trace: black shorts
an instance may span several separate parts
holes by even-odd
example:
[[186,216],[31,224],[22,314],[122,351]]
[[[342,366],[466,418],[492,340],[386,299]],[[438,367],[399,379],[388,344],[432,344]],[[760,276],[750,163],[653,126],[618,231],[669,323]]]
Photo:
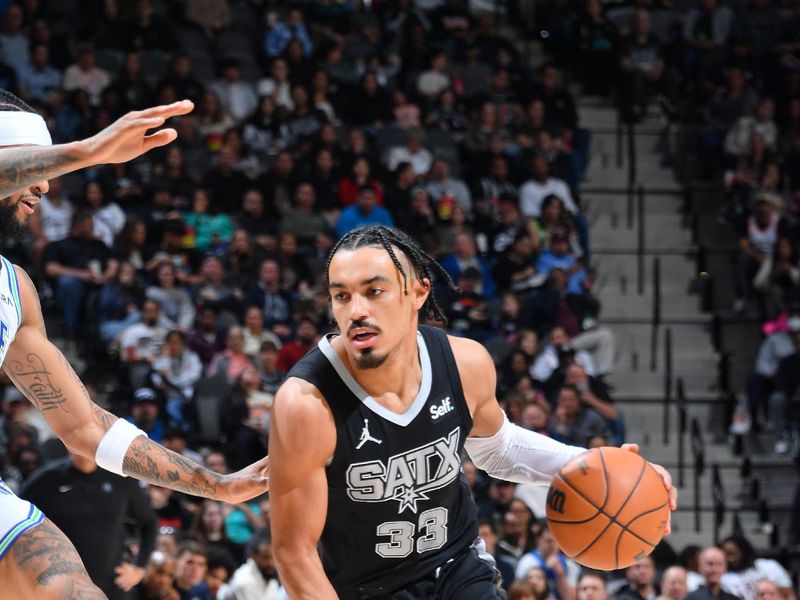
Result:
[[389,594],[372,595],[366,590],[350,592],[339,592],[341,600],[505,600],[506,596],[502,589],[499,573],[492,564],[481,558],[474,547],[470,547],[427,577]]

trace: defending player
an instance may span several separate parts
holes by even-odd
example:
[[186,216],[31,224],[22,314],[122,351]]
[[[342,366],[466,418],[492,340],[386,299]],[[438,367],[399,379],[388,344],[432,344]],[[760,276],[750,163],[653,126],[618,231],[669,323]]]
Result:
[[[123,476],[129,475],[148,482],[192,494],[238,503],[267,490],[266,458],[231,476],[218,475],[149,440],[143,431],[94,404],[62,353],[48,340],[36,290],[26,272],[0,256],[0,363],[15,385],[41,411],[50,426],[71,452],[95,459],[98,465]],[[48,179],[85,166],[129,160],[176,138],[175,131],[167,128],[147,136],[147,131],[162,125],[167,118],[189,112],[193,105],[187,101],[128,114],[91,139],[53,147],[44,120],[18,98],[0,90],[0,146],[16,146],[0,150],[0,239],[5,241],[19,235],[48,187]],[[91,582],[73,545],[35,506],[14,496],[0,479],[0,596],[21,599],[100,599],[106,596]]]
[[[497,598],[494,567],[477,542],[477,509],[460,472],[460,451],[464,446],[475,464],[494,477],[520,482],[547,482],[572,457],[586,449],[567,446],[509,423],[495,398],[495,368],[486,350],[474,341],[446,336],[441,329],[417,325],[420,309],[441,320],[441,311],[430,289],[434,271],[453,285],[435,261],[406,235],[394,229],[380,226],[352,230],[332,250],[327,273],[332,309],[341,334],[325,338],[294,367],[276,396],[270,436],[271,518],[274,551],[282,581],[293,600],[368,599],[487,600]],[[655,465],[662,476],[674,510],[676,494],[667,471]]]

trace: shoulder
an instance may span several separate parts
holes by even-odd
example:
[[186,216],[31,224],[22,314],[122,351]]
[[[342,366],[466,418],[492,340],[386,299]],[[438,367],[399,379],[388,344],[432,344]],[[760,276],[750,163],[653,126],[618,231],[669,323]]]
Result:
[[496,373],[494,363],[487,350],[479,343],[471,339],[448,336],[448,340],[452,349],[464,390],[468,392],[484,391],[493,395],[495,390],[496,380]]
[[275,404],[276,412],[280,412],[285,418],[303,421],[307,419],[323,419],[331,415],[327,402],[319,389],[308,381],[295,377],[289,377],[279,388],[275,396]]
[[[290,376],[276,392],[272,411],[270,437],[270,455],[275,450],[290,451],[298,466],[324,462],[333,454],[336,443],[336,431],[334,417],[324,397],[314,385],[304,380]],[[312,439],[315,443],[307,443]]]

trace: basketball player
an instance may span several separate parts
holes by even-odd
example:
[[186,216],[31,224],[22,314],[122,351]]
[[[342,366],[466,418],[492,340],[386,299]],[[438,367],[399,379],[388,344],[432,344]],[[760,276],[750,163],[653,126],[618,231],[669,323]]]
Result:
[[[94,404],[62,353],[47,338],[37,293],[26,272],[0,256],[0,362],[13,383],[41,411],[50,426],[71,452],[95,460],[99,466],[123,476],[129,475],[148,482],[192,494],[236,503],[263,493],[266,488],[266,459],[235,474],[223,476],[208,470],[149,440],[143,431]],[[0,238],[5,243],[22,233],[42,194],[48,191],[47,179],[89,165],[130,160],[155,147],[166,144],[176,137],[174,130],[164,129],[147,136],[147,131],[163,124],[166,118],[190,112],[192,103],[183,102],[128,114],[91,139],[52,147],[45,121],[17,97],[0,90],[0,147],[13,147],[0,150]],[[100,599],[106,596],[92,584],[73,545],[35,506],[16,497],[0,479],[0,590],[0,595],[17,599]]]
[[[460,473],[460,451],[465,447],[475,465],[494,477],[519,482],[546,483],[571,458],[586,449],[567,446],[509,423],[495,398],[496,371],[488,352],[474,341],[446,336],[443,330],[417,324],[420,309],[439,321],[443,314],[430,287],[434,273],[452,285],[445,272],[411,238],[396,229],[374,226],[349,231],[332,250],[327,267],[330,302],[341,335],[326,336],[293,368],[275,397],[269,442],[273,546],[281,580],[292,600],[375,599],[488,600],[498,598],[493,565],[477,537],[477,508]],[[675,509],[676,496],[668,472],[656,465]]]

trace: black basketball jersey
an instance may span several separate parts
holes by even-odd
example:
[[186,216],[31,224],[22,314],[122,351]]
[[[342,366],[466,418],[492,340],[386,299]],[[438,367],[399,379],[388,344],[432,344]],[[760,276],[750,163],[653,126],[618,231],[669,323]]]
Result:
[[452,350],[443,330],[421,325],[417,335],[422,377],[419,393],[404,415],[393,413],[376,402],[359,386],[325,337],[287,375],[304,379],[316,386],[328,402],[335,420],[337,439],[334,455],[326,470],[329,496],[327,518],[319,546],[325,572],[342,599],[357,598],[363,593],[378,594],[395,590],[427,576],[470,545],[477,536],[477,509],[460,469],[460,454],[472,424]]

